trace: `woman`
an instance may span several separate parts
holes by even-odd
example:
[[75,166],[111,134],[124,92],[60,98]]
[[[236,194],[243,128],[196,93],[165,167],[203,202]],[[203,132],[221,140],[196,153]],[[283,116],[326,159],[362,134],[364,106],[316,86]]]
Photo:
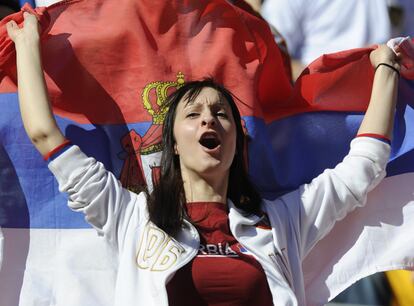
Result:
[[159,183],[151,194],[136,194],[123,189],[113,175],[105,170],[102,164],[84,155],[77,146],[70,145],[56,124],[50,107],[42,71],[38,27],[35,16],[24,13],[25,23],[22,30],[12,21],[6,25],[9,35],[16,44],[20,107],[23,122],[28,135],[39,152],[50,160],[49,167],[56,177],[61,190],[69,193],[69,206],[74,210],[84,212],[87,219],[119,254],[119,264],[115,300],[115,305],[133,305],[139,301],[146,305],[300,305],[305,305],[304,285],[301,262],[309,251],[332,227],[334,223],[356,207],[364,204],[366,195],[384,176],[390,148],[388,143],[392,131],[399,66],[396,56],[387,46],[381,46],[370,54],[371,62],[376,71],[370,104],[356,138],[352,141],[350,153],[335,169],[327,170],[310,183],[272,202],[262,201],[248,180],[243,167],[243,133],[238,112],[230,92],[210,80],[191,83],[184,86],[169,98],[169,109],[163,132],[162,174]]

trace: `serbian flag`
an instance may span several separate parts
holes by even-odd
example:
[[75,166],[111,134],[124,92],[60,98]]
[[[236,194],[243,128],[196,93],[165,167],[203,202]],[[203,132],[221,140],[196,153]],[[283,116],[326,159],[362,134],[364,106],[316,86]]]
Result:
[[[312,64],[293,88],[284,63],[285,56],[280,52],[266,23],[246,10],[223,0],[151,1],[133,0],[69,0],[34,10],[28,6],[22,9],[36,13],[40,21],[42,53],[45,77],[57,122],[68,139],[80,146],[85,153],[103,162],[120,180],[124,186],[133,190],[143,183],[152,186],[159,170],[161,124],[165,115],[161,107],[167,95],[186,82],[211,76],[229,88],[235,95],[250,139],[248,151],[250,175],[264,197],[271,198],[309,181],[328,167],[333,167],[347,152],[369,100],[373,73],[368,57],[370,49],[361,49],[325,56]],[[82,215],[71,211],[67,208],[65,195],[58,192],[56,181],[24,132],[18,107],[14,45],[7,36],[4,25],[11,18],[21,24],[23,17],[21,11],[0,22],[0,291],[1,305],[112,305],[117,268],[117,256],[84,220]],[[402,80],[389,177],[370,195],[369,203],[343,220],[305,259],[304,266],[308,305],[322,305],[359,278],[382,270],[413,267],[414,244],[410,235],[413,229],[412,182],[413,113],[410,103],[414,88],[411,82]]]

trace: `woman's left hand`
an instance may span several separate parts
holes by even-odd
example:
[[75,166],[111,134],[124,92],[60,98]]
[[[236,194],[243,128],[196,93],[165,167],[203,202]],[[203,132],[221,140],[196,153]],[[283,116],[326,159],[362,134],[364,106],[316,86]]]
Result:
[[370,55],[370,60],[372,65],[374,69],[378,67],[379,64],[384,63],[392,66],[398,70],[399,71],[400,70],[398,45],[396,48],[396,53],[390,48],[386,45],[379,45],[379,47],[371,52]]
[[371,63],[375,70],[375,74],[371,94],[370,102],[367,110],[358,132],[359,135],[364,134],[374,134],[379,135],[384,138],[391,139],[397,94],[399,72],[400,70],[399,55],[398,50],[396,53],[386,45],[380,45],[377,49],[371,52],[370,57]]

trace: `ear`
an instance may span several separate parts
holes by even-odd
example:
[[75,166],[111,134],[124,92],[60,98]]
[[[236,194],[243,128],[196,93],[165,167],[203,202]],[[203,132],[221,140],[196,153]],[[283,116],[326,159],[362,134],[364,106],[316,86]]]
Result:
[[174,151],[175,155],[179,155],[179,153],[177,143],[175,143],[174,146]]

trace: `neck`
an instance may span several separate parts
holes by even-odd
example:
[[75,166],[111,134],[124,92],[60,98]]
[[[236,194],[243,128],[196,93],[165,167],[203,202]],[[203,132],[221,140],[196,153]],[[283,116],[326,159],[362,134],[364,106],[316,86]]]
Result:
[[212,177],[205,177],[192,173],[183,173],[182,171],[182,176],[184,184],[184,189],[187,202],[218,202],[223,204],[227,203],[228,174],[227,173],[217,178],[219,176],[214,176],[214,180]]

